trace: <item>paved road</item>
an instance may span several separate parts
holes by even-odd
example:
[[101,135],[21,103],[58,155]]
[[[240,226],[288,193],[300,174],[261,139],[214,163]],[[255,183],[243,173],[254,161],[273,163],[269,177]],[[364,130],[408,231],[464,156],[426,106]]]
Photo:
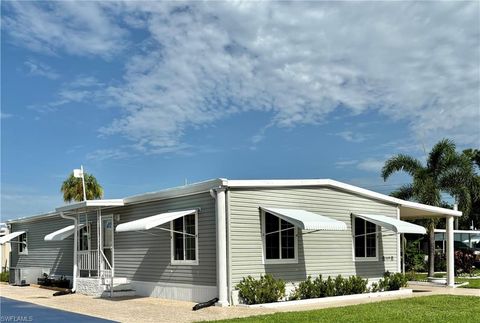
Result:
[[3,297],[0,297],[0,321],[3,322],[66,322],[72,323],[85,322],[103,323],[115,321],[106,320],[90,316],[55,309],[47,307],[41,306],[26,302],[11,299]]

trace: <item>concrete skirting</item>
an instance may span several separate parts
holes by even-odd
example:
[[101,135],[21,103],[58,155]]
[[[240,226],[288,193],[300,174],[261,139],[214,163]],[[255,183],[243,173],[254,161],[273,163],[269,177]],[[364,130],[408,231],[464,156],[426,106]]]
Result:
[[239,304],[238,306],[251,308],[257,308],[261,307],[266,308],[275,308],[291,306],[298,306],[316,304],[325,304],[341,302],[353,300],[358,300],[367,299],[388,297],[397,296],[404,296],[411,295],[414,291],[411,289],[400,289],[402,290],[393,291],[379,292],[359,294],[329,297],[298,300],[278,302],[261,304],[247,305],[243,304]]
[[157,283],[133,280],[129,282],[136,291],[136,295],[141,296],[157,297],[158,298],[171,299],[196,302],[204,302],[217,297],[218,292],[216,286],[208,286],[198,285],[180,284],[157,282]]

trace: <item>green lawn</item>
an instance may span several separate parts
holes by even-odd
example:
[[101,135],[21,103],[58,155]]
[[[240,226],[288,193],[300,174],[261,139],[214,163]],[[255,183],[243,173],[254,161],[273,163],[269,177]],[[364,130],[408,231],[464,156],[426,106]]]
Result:
[[437,295],[435,296],[429,296],[390,301],[385,301],[367,304],[300,312],[287,312],[229,320],[214,322],[325,322],[384,322],[388,323],[411,322],[417,322],[421,323],[430,322],[454,322],[456,323],[479,322],[480,312],[480,297],[442,295]]
[[[460,287],[462,288],[471,288],[480,289],[480,279],[469,279],[460,277],[456,277],[454,282],[458,283],[469,282],[469,284],[465,286]],[[416,273],[415,276],[415,280],[418,281],[426,281],[427,279],[427,274],[423,273]],[[441,274],[437,273],[433,275],[436,277],[445,277],[445,274]]]

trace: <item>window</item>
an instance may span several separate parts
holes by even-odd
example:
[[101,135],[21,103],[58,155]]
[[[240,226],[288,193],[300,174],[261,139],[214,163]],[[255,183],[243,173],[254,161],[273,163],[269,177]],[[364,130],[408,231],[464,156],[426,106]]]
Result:
[[172,264],[198,264],[198,256],[197,252],[198,248],[197,225],[197,214],[195,213],[176,219],[171,222],[172,238]]
[[270,213],[265,212],[263,217],[264,221],[263,229],[264,241],[264,255],[266,263],[273,263],[296,262],[296,228],[290,223]]
[[82,227],[79,231],[79,250],[81,251],[85,251],[90,250],[90,233],[91,229],[90,224],[85,225],[87,226]]
[[355,257],[357,260],[366,259],[377,259],[377,235],[376,233],[377,229],[376,225],[370,222],[364,220],[360,218],[354,217],[355,253]]
[[28,246],[27,233],[22,233],[18,238],[18,253],[27,255],[28,253]]

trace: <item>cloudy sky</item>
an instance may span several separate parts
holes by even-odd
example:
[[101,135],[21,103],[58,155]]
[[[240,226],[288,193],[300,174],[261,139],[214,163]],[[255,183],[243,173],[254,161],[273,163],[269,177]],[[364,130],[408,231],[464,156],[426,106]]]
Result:
[[82,164],[103,183],[106,198],[116,198],[217,177],[236,178],[331,178],[387,193],[409,178],[397,175],[385,184],[378,175],[383,162],[395,153],[407,153],[422,159],[432,144],[445,137],[454,139],[460,149],[480,146],[480,35],[479,2],[255,2],[70,2],[23,2],[2,1],[1,122],[1,216],[5,219],[48,211],[62,203],[58,187],[70,171]]

